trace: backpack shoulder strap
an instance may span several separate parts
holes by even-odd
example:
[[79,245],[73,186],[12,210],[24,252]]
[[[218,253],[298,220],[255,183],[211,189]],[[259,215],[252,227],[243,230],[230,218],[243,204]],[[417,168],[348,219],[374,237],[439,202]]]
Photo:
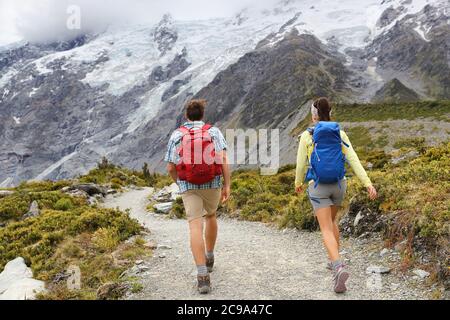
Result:
[[311,136],[314,135],[314,129],[316,128],[313,127],[311,127],[307,129],[307,132],[310,133]]
[[186,128],[188,127],[182,126],[179,128],[177,129],[182,133],[184,134],[182,135],[189,133],[190,129]]
[[178,127],[178,131],[182,134],[180,138],[180,141],[184,143],[184,141],[188,138],[186,137],[190,136],[190,129],[184,126],[183,126],[179,128]]
[[213,126],[209,124],[205,124],[202,128],[202,130],[206,131],[212,128]]

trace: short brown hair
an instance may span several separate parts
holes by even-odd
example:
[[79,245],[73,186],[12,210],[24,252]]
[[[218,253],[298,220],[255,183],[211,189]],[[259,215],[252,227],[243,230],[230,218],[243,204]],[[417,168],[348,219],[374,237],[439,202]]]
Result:
[[196,99],[189,101],[186,105],[186,116],[188,120],[193,121],[199,121],[203,119],[206,105],[208,101],[201,99]]

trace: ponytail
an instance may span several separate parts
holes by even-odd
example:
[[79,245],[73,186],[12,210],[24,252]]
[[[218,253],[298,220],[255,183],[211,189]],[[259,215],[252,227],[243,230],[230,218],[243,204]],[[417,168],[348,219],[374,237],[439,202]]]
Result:
[[313,107],[317,109],[318,117],[319,117],[319,121],[331,121],[331,107],[329,102],[327,98],[319,98],[314,102]]

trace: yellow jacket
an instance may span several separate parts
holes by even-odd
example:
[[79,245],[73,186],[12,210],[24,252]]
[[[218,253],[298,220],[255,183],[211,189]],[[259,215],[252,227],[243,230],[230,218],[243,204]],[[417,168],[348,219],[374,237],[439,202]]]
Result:
[[[305,178],[309,165],[309,161],[308,159],[312,153],[313,149],[313,143],[311,134],[306,130],[301,136],[298,150],[297,159],[295,186],[299,187],[303,185]],[[356,175],[361,181],[366,188],[372,185],[372,183],[361,163],[357,155],[352,146],[348,137],[345,132],[341,130],[341,139],[350,147],[343,146],[343,153],[345,154],[346,158]]]

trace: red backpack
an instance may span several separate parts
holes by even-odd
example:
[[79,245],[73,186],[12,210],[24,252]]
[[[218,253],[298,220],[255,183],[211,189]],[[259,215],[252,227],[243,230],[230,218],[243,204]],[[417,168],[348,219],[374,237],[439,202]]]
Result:
[[180,180],[189,182],[193,184],[199,185],[210,182],[217,176],[222,175],[222,159],[219,159],[216,154],[214,144],[208,130],[213,126],[206,124],[200,130],[196,130],[183,127],[179,129],[183,134],[178,153],[180,157],[180,163],[176,166],[178,177]]

